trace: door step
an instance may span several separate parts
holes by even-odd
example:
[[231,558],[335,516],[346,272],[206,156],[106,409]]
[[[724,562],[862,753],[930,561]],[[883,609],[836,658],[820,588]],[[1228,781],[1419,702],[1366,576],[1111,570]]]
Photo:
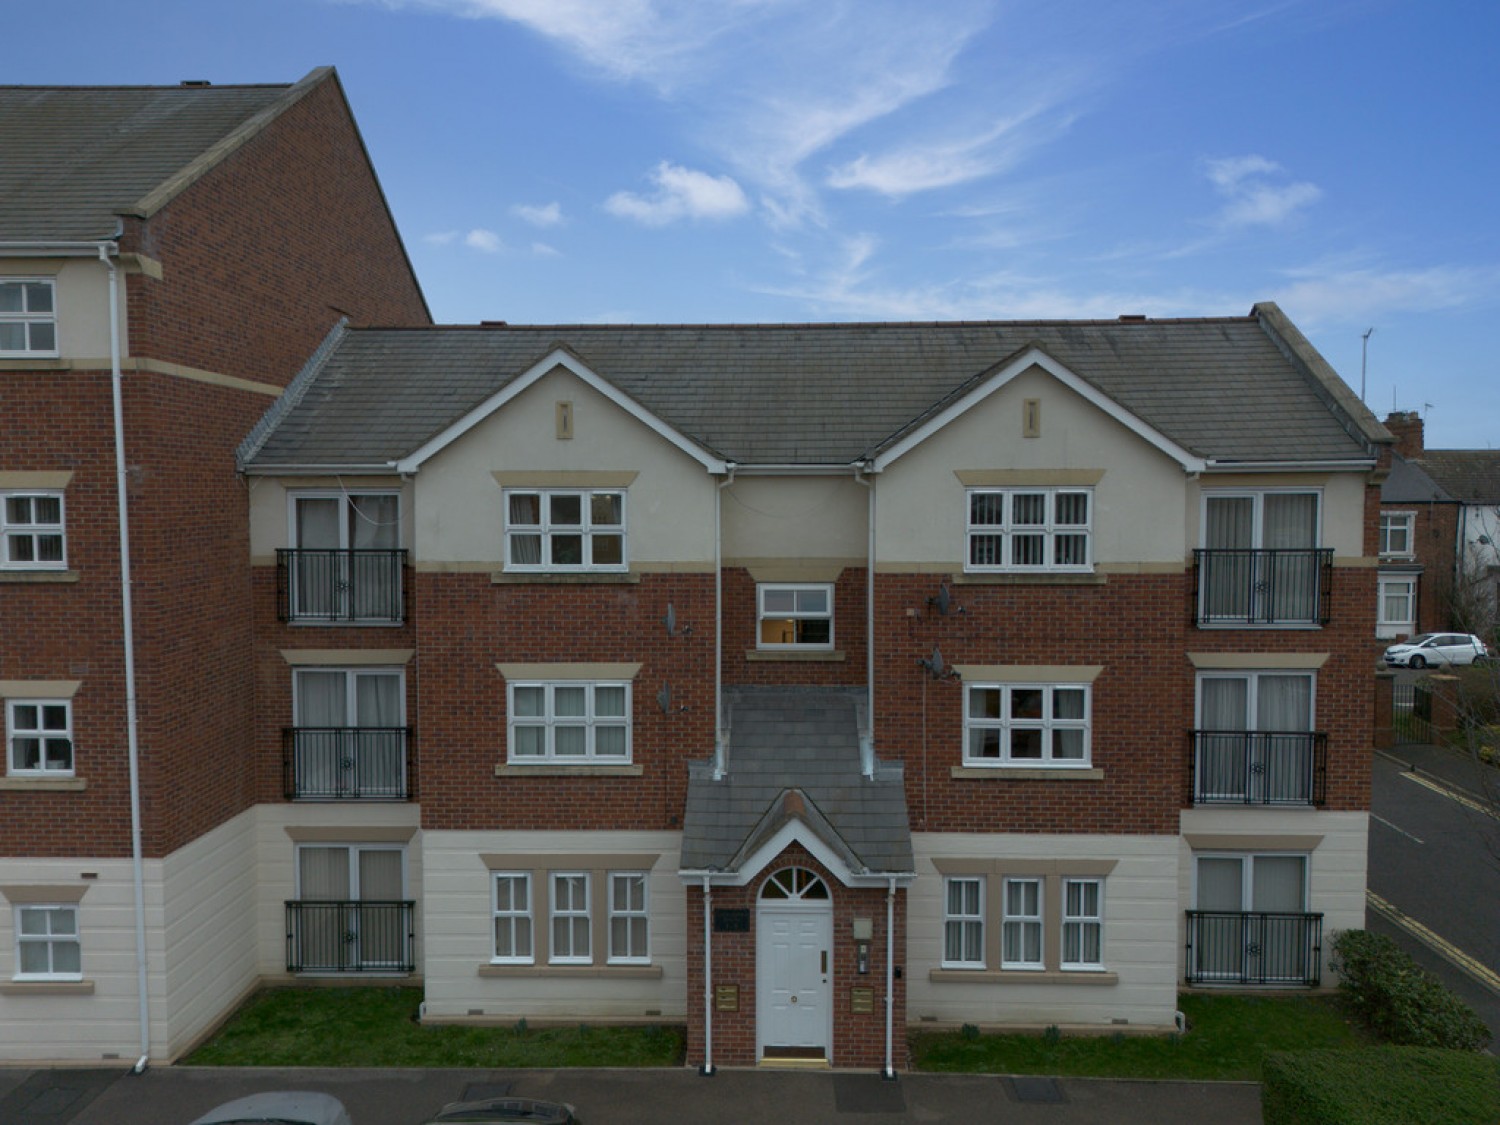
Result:
[[819,1047],[801,1047],[777,1046],[765,1048],[758,1065],[762,1067],[771,1067],[785,1069],[832,1069],[825,1050]]

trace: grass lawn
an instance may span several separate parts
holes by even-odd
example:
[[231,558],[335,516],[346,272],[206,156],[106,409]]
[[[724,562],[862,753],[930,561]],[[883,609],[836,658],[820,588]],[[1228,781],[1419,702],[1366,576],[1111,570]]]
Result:
[[184,1060],[184,1065],[223,1066],[298,1066],[547,1068],[560,1067],[666,1067],[682,1064],[686,1052],[683,1031],[677,1026],[551,1028],[448,1026],[421,1026],[415,1023],[422,990],[402,987],[363,987],[359,988],[280,988],[261,991],[244,1004],[217,1035]]
[[1182,995],[1179,1003],[1189,1022],[1188,1034],[1157,1037],[1116,1035],[1086,1036],[983,1034],[955,1032],[913,1034],[913,1069],[930,1071],[1165,1079],[1260,1080],[1262,1058],[1267,1051],[1357,1047],[1369,1044],[1371,1038],[1345,1016],[1337,997],[1214,995]]

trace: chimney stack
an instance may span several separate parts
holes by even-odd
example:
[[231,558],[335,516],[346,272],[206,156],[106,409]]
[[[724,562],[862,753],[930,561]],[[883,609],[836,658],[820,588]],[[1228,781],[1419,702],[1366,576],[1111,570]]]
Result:
[[1424,422],[1420,414],[1414,411],[1393,411],[1386,419],[1384,424],[1396,438],[1394,449],[1396,453],[1406,458],[1421,458],[1425,453],[1424,437]]

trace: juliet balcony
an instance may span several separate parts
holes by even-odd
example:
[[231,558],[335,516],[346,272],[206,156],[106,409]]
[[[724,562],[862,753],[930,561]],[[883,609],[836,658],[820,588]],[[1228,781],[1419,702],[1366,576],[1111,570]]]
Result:
[[403,549],[318,549],[298,548],[277,550],[277,588],[279,620],[297,623],[399,625],[404,622],[407,551]]
[[1333,550],[1329,548],[1253,549],[1195,549],[1195,622],[1199,627],[1308,626],[1328,625],[1331,600]]
[[1316,986],[1321,980],[1321,941],[1323,914],[1317,913],[1220,912],[1188,910],[1186,917],[1186,982],[1192,984]]
[[1321,806],[1325,803],[1327,771],[1327,736],[1325,732],[1262,732],[1197,730],[1190,732],[1189,767],[1192,803],[1198,805],[1274,806]]
[[415,901],[300,901],[286,901],[286,962],[289,973],[411,973],[415,971]]
[[288,800],[326,800],[405,801],[413,799],[412,772],[413,735],[410,727],[295,727],[283,729],[283,755],[284,789]]

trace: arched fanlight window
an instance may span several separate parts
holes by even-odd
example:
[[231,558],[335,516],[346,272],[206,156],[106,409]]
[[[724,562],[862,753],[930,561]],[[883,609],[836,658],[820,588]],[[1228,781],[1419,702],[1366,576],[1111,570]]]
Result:
[[830,898],[827,886],[822,879],[810,870],[799,867],[789,867],[777,872],[763,885],[760,896],[764,900],[826,901]]

